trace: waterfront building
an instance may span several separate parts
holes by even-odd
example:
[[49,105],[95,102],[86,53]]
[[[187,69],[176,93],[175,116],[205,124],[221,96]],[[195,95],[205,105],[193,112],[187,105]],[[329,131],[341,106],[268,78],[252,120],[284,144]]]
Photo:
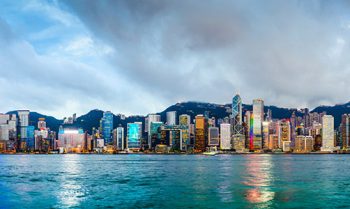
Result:
[[7,124],[0,124],[0,140],[3,140],[8,141],[9,139],[9,125]]
[[133,150],[139,150],[141,147],[141,137],[142,129],[140,132],[140,130],[142,127],[142,123],[138,122],[134,122],[136,123],[128,123],[127,126],[127,148]]
[[234,135],[239,134],[243,134],[242,118],[242,101],[240,95],[239,96],[238,94],[234,96],[232,100],[232,114],[231,114],[233,121],[233,133]]
[[342,148],[346,150],[350,148],[350,115],[348,114],[343,114],[341,120],[341,125],[340,134],[342,141]]
[[208,132],[208,146],[219,146],[219,128],[217,127],[209,127]]
[[[181,128],[182,133],[182,137],[181,150],[187,150],[190,145],[192,144],[191,141],[191,119],[190,115],[184,114],[183,114],[179,116],[179,125]],[[193,134],[194,136],[194,133]]]
[[245,150],[245,142],[246,140],[244,135],[242,134],[235,134],[234,136],[233,134],[232,141],[232,148],[237,152],[244,152]]
[[281,120],[279,126],[280,129],[279,134],[280,138],[279,140],[280,144],[279,142],[279,147],[282,148],[283,144],[283,142],[288,141],[292,142],[291,141],[291,133],[290,122],[287,120]]
[[176,125],[176,111],[168,111],[170,112],[166,112],[166,124],[169,125]]
[[195,118],[195,147],[194,147],[197,152],[204,152],[206,149],[206,139],[207,135],[206,133],[207,127],[207,123],[206,118],[202,115],[197,115]]
[[103,113],[103,116],[101,120],[101,129],[103,137],[105,141],[105,144],[111,144],[113,140],[112,138],[113,124],[113,116],[112,112],[108,111],[107,111]]
[[291,141],[283,141],[282,144],[282,150],[285,152],[290,152],[291,150]]
[[26,141],[25,140],[25,145],[22,149],[22,150],[26,149],[27,150],[34,150],[35,146],[35,133],[34,135],[35,127],[33,126],[28,126],[27,129],[27,138],[25,139]]
[[271,121],[263,121],[262,124],[262,128],[263,138],[262,143],[263,141],[263,149],[268,149],[269,137],[269,129]]
[[28,132],[27,128],[29,124],[29,110],[19,110],[18,112],[19,120],[20,138],[20,142],[19,147],[22,148],[25,143],[25,142],[27,138],[27,132]]
[[278,134],[270,134],[269,137],[268,149],[271,150],[276,150],[280,148],[279,143],[279,138]]
[[294,152],[304,153],[308,153],[312,151],[313,149],[313,140],[312,136],[306,136],[298,135],[300,136],[296,136]]
[[321,151],[328,152],[333,152],[335,148],[334,145],[334,117],[330,115],[324,115],[322,118],[322,144]]
[[161,120],[161,116],[156,114],[149,114],[145,119],[145,132],[148,133],[148,147],[151,149],[153,147],[152,145],[152,141],[151,124],[153,122],[160,122]]
[[149,138],[151,141],[151,142],[150,148],[154,149],[157,145],[162,144],[166,144],[165,141],[161,140],[161,131],[163,124],[163,122],[159,122],[155,121],[153,122],[151,122],[149,127],[150,129],[149,134]]
[[[84,147],[84,133],[83,129],[75,126],[71,124],[65,124],[60,126],[58,134],[58,141],[57,145],[61,152],[71,153],[72,152],[76,152],[78,153],[82,151]],[[44,138],[46,137],[41,137]]]
[[231,141],[231,125],[228,123],[221,123],[220,126],[220,149],[223,150],[230,150],[232,148]]
[[258,150],[262,149],[262,122],[264,119],[264,103],[262,99],[254,99],[253,102],[253,144],[253,150]]
[[116,140],[117,150],[124,150],[125,148],[125,147],[124,140],[125,142],[124,135],[124,128],[122,127],[117,127],[116,130]]

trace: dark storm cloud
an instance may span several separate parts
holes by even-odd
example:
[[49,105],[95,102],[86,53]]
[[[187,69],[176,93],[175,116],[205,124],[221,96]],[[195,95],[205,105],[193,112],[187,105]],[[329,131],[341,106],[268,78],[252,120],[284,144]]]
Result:
[[271,104],[290,106],[316,105],[327,103],[344,102],[349,100],[348,96],[339,92],[350,91],[345,78],[350,74],[348,58],[350,30],[349,3],[341,1],[138,1],[90,1],[87,5],[86,1],[65,1],[68,5],[95,35],[114,47],[117,53],[110,62],[117,67],[124,78],[142,85],[146,90],[171,101],[179,99],[190,100],[194,99],[215,102],[226,102],[238,90],[246,102],[257,97],[261,97]]

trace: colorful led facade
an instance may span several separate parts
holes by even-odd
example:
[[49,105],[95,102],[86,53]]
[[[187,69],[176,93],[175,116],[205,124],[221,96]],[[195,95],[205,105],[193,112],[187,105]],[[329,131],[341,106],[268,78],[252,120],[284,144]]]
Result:
[[128,123],[127,126],[127,148],[130,149],[139,149],[141,148],[141,144],[140,125],[139,123]]

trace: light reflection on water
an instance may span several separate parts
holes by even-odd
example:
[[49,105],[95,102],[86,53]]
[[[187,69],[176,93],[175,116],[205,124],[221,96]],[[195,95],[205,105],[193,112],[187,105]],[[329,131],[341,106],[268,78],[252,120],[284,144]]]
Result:
[[350,155],[221,155],[213,157],[205,157],[197,155],[28,155],[24,156],[14,155],[0,155],[0,208],[329,208],[348,207],[350,192],[350,177],[347,172],[350,168]]
[[84,189],[82,184],[81,186],[81,181],[76,180],[85,176],[81,172],[81,168],[79,162],[80,158],[84,156],[78,155],[65,155],[61,162],[59,166],[60,173],[58,182],[60,183],[58,190],[57,197],[59,201],[59,207],[74,207],[79,206],[82,199],[85,195]]
[[271,173],[272,168],[273,164],[272,164],[270,155],[247,155],[246,157],[247,161],[245,166],[246,174],[244,178],[243,184],[249,187],[245,193],[246,200],[252,203],[262,203],[267,202],[274,199],[275,193],[271,189],[273,177]]

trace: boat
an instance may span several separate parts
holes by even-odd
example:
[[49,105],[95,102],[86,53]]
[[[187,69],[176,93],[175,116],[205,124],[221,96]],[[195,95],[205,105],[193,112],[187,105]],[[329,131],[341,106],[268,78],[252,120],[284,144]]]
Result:
[[208,150],[202,153],[204,155],[210,156],[214,156],[218,154],[218,152],[216,148],[217,147],[211,147],[206,149]]

